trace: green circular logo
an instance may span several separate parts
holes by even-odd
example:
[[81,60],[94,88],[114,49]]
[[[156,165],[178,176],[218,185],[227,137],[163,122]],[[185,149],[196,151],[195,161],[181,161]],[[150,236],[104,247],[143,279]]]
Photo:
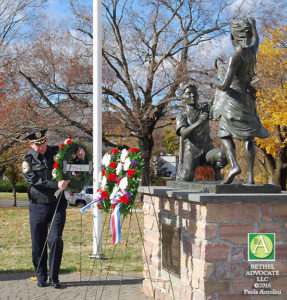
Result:
[[272,241],[268,236],[264,235],[257,235],[251,240],[250,245],[250,249],[252,253],[252,254],[258,258],[262,259],[267,257],[272,253],[273,249],[273,245]]

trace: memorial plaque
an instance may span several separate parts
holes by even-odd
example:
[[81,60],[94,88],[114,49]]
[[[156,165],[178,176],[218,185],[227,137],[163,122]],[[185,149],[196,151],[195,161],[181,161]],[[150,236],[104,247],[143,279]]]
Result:
[[162,224],[162,268],[180,277],[180,260],[181,262],[180,255],[180,229],[176,227],[166,224]]

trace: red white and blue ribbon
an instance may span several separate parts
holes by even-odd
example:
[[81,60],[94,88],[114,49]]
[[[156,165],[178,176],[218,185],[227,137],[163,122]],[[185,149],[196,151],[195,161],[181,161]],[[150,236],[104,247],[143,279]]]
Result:
[[86,209],[92,205],[102,201],[102,199],[96,199],[94,200],[82,208],[81,208],[80,212],[83,213]]
[[111,231],[113,239],[113,246],[121,241],[121,232],[120,215],[120,208],[121,204],[117,204],[113,211],[112,216],[111,214],[111,219],[110,223],[111,227]]

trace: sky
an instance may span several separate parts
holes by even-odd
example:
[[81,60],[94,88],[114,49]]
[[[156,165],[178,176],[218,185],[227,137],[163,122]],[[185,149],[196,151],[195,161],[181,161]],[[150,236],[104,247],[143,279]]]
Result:
[[48,0],[45,8],[44,12],[49,20],[60,22],[58,21],[63,20],[66,18],[70,15],[71,15],[71,9],[70,11],[69,1],[65,0]]

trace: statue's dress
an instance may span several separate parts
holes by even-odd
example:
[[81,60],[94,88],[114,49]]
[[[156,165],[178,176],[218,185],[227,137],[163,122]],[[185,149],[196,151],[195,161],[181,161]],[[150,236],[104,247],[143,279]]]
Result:
[[222,102],[221,115],[221,120],[218,129],[218,136],[222,138],[227,137],[231,137],[237,139],[251,139],[255,137],[264,138],[269,136],[269,132],[263,127],[258,116],[256,108],[256,91],[250,84],[254,77],[255,55],[249,48],[243,57],[241,54],[242,65],[236,73],[231,85],[221,96],[225,98]]

